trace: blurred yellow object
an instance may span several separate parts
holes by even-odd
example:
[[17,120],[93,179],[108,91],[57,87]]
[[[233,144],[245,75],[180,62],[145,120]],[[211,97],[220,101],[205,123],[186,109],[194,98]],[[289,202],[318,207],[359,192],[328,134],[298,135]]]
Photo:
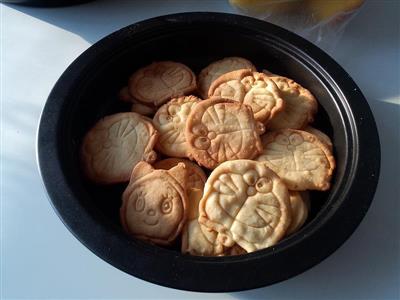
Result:
[[325,1],[321,0],[306,0],[306,4],[308,9],[310,13],[312,13],[316,21],[320,21],[327,20],[337,15],[348,12],[352,11],[359,8],[363,4],[364,0],[329,0]]
[[276,13],[285,13],[289,12],[298,7],[298,4],[304,3],[304,0],[229,0],[230,4],[244,11],[246,11],[252,14]]
[[309,15],[310,21],[315,22],[324,21],[342,13],[350,12],[358,8],[363,4],[364,0],[229,0],[230,4],[250,14],[256,15],[269,14],[304,14],[305,16]]

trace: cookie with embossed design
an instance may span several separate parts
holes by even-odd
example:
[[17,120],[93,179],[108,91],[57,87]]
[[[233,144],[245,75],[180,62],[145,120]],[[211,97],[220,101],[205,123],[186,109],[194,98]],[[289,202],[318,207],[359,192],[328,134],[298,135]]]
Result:
[[189,147],[189,157],[196,160],[198,164],[213,169],[221,163],[225,161],[239,159],[252,159],[262,152],[262,147],[259,135],[263,133],[265,129],[263,124],[255,120],[251,107],[236,101],[220,98],[214,98],[202,101],[195,105],[187,120],[185,132],[186,140]]
[[304,128],[308,123],[312,122],[317,111],[318,105],[317,101],[310,91],[291,79],[282,76],[272,75],[268,77],[275,82],[280,91],[281,95],[285,102],[285,109],[279,112],[268,124],[268,129],[276,130],[285,128],[300,129]]
[[249,105],[252,109],[256,120],[265,123],[269,122],[276,114],[284,109],[284,101],[276,84],[265,74],[253,71],[249,69],[244,69],[230,72],[223,75],[214,81],[210,87],[208,95],[209,97],[214,96],[230,99]]
[[136,238],[152,242],[156,244],[165,245],[172,243],[181,231],[186,220],[187,210],[186,181],[186,168],[184,164],[180,163],[176,166],[168,170],[155,169],[149,164],[145,162],[139,162],[133,170],[131,176],[130,181],[122,196],[122,205],[120,209],[120,221],[125,231],[130,235]]
[[186,65],[171,61],[162,61],[160,62],[155,62],[138,70],[130,77],[128,85],[129,93],[136,99],[146,104],[150,104],[155,106],[159,106],[172,98],[190,94],[193,91],[197,88],[196,79],[194,74]]
[[153,118],[153,123],[160,135],[156,145],[157,150],[166,155],[174,157],[188,157],[188,147],[185,136],[185,131],[186,121],[192,109],[201,100],[194,96],[183,96],[171,100],[159,108]]
[[299,191],[310,190],[320,190],[324,191],[330,189],[330,182],[335,166],[335,160],[330,149],[314,135],[305,131],[290,129],[284,129],[270,132],[262,136],[263,150],[261,154],[256,160],[262,161],[283,179],[289,190]]
[[81,161],[83,169],[88,178],[96,183],[109,184],[129,181],[130,174],[134,166],[141,160],[152,162],[156,159],[156,154],[153,150],[158,134],[150,120],[136,113],[130,112],[125,113],[119,113],[105,117],[95,124],[84,137],[81,148]]
[[217,246],[217,253],[224,251],[223,247],[233,247],[236,243],[247,252],[251,252],[275,245],[279,240],[283,238],[291,220],[291,214],[288,190],[281,179],[263,163],[250,160],[235,160],[225,162],[214,169],[207,180],[204,193],[199,205],[199,223],[217,232]]
[[242,69],[249,69],[253,71],[257,71],[255,67],[249,60],[239,57],[228,57],[221,59],[212,63],[203,69],[200,73],[198,77],[198,88],[200,96],[204,99],[208,99],[208,92],[211,85],[214,81],[222,75],[229,72]]

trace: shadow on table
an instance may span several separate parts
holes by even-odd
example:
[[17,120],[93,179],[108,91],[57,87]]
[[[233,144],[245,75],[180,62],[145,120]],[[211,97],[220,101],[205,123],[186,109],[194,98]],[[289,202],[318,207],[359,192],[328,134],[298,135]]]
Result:
[[44,8],[32,7],[8,4],[3,4],[14,9],[38,19],[64,29],[80,36],[89,42],[94,43],[106,35],[130,24],[155,16],[155,11],[160,15],[189,11],[208,11],[209,7],[213,7],[215,11],[234,11],[228,4],[226,0],[204,0],[200,1],[192,0],[188,0],[174,1],[174,6],[169,0],[95,0],[95,1],[74,6],[50,8]]

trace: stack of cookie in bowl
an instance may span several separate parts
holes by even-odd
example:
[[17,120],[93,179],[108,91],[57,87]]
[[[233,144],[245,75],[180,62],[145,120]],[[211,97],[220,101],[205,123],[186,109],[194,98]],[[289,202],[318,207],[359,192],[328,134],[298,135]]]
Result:
[[297,231],[306,221],[312,203],[307,190],[325,191],[329,189],[335,165],[330,138],[320,131],[309,126],[317,112],[318,102],[309,91],[291,79],[264,71],[258,72],[253,64],[246,59],[238,57],[228,57],[210,64],[201,71],[197,78],[190,68],[180,63],[170,61],[156,62],[135,71],[129,79],[127,86],[120,91],[119,100],[131,103],[131,112],[123,112],[108,116],[98,121],[84,137],[81,148],[82,168],[88,179],[98,184],[127,183],[120,210],[120,221],[125,231],[132,236],[155,244],[167,246],[180,241],[182,253],[207,256],[239,255],[269,247]]

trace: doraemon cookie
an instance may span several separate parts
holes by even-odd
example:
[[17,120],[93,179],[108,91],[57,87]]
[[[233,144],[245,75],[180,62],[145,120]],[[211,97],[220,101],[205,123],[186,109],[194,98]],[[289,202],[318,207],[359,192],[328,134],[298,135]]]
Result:
[[82,166],[88,178],[97,183],[109,184],[129,181],[130,175],[133,168],[138,162],[142,160],[152,162],[156,160],[156,154],[153,150],[158,134],[150,120],[138,114],[130,112],[126,113],[119,113],[105,117],[96,123],[84,137],[81,148],[81,160]]
[[200,96],[204,99],[208,99],[208,92],[211,85],[214,81],[222,75],[229,72],[242,69],[249,69],[253,71],[257,71],[255,67],[249,60],[239,57],[227,57],[220,60],[214,62],[209,65],[203,69],[200,73],[198,77],[198,89]]
[[200,99],[194,96],[183,96],[181,97],[172,99],[158,109],[153,119],[153,123],[160,135],[156,145],[157,150],[166,155],[174,157],[188,157],[188,147],[185,136],[185,128],[187,119],[192,109],[200,100]]
[[300,191],[309,190],[320,190],[324,191],[330,188],[330,182],[335,166],[335,160],[329,148],[314,135],[305,131],[289,129],[284,129],[270,132],[262,136],[263,149],[262,154],[256,159],[263,162],[276,173],[280,176],[290,190]]
[[236,243],[248,252],[251,252],[274,245],[283,237],[291,221],[291,214],[288,190],[282,180],[263,163],[250,160],[236,160],[225,162],[218,166],[211,174],[207,180],[204,193],[199,206],[199,222],[205,226],[212,229],[218,233],[217,241],[226,247],[232,247]]
[[321,131],[313,127],[309,126],[303,129],[303,130],[312,134],[316,136],[322,142],[332,151],[333,149],[333,144],[329,136],[324,133]]
[[291,79],[282,76],[272,75],[268,77],[275,82],[280,91],[281,95],[285,102],[285,109],[276,114],[276,115],[268,124],[268,128],[273,130],[286,128],[301,129],[314,120],[314,116],[317,111],[318,104],[315,98],[310,91],[300,85]]
[[265,123],[269,122],[276,114],[284,109],[284,101],[281,96],[279,89],[274,82],[265,74],[253,71],[249,69],[239,70],[227,73],[221,76],[212,83],[208,93],[209,97],[214,96],[230,99],[249,105],[252,109],[256,120]]
[[189,94],[197,88],[195,75],[188,67],[183,64],[171,61],[162,61],[160,62],[155,62],[138,70],[130,77],[128,85],[130,94],[136,99],[146,104],[158,106],[168,101],[169,99]]
[[210,169],[214,168],[221,163],[225,161],[237,159],[252,159],[262,152],[262,147],[259,135],[264,132],[264,125],[254,119],[253,113],[250,107],[236,101],[219,98],[211,98],[213,99],[204,100],[195,105],[190,114],[187,120],[185,134],[187,143],[189,147],[189,157],[196,160],[197,163]]
[[179,235],[186,220],[187,208],[187,198],[185,189],[186,183],[186,168],[184,164],[180,164],[168,170],[156,170],[149,164],[145,162],[139,162],[133,170],[130,181],[122,196],[122,205],[120,211],[120,218],[122,226],[128,234],[134,237],[152,242],[156,244],[165,245],[170,244]]

